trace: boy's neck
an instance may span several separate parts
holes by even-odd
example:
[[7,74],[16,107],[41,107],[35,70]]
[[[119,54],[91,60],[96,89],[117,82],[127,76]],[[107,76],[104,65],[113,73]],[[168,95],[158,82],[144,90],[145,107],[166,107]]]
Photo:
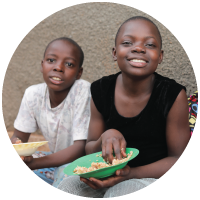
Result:
[[62,91],[55,91],[49,90],[49,95],[51,108],[55,108],[56,107],[61,103],[63,102],[63,101],[67,96],[69,92],[70,88],[69,89]]
[[121,75],[122,76],[118,78],[121,79],[122,86],[125,92],[130,95],[138,95],[142,93],[148,93],[152,91],[154,83],[155,77],[155,75],[153,74],[147,77],[139,78],[135,78],[129,77],[122,73]]

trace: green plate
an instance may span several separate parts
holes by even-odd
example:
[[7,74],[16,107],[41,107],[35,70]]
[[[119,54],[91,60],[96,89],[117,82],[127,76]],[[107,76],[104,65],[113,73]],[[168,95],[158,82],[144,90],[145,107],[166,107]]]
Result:
[[98,157],[95,155],[99,154],[98,155],[102,153],[103,152],[99,152],[87,155],[80,158],[76,160],[70,164],[64,169],[64,173],[68,175],[78,175],[82,177],[87,178],[93,177],[98,179],[110,176],[114,174],[116,170],[124,168],[127,165],[128,161],[132,160],[134,158],[139,154],[139,150],[134,148],[126,148],[126,154],[130,153],[130,151],[133,151],[133,153],[130,159],[127,161],[123,163],[108,167],[99,169],[97,170],[81,174],[76,174],[73,172],[76,167],[78,166],[83,167],[87,167],[87,168],[91,167],[91,163],[94,162],[101,162],[106,163],[103,159],[102,157]]

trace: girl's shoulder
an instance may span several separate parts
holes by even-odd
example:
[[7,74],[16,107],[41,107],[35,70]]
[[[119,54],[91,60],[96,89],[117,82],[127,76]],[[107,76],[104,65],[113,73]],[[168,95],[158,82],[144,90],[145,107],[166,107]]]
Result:
[[179,89],[177,90],[184,89],[186,92],[186,87],[177,82],[173,79],[163,76],[155,72],[154,75],[155,73],[155,79],[157,88],[162,87],[167,89],[168,87],[168,90],[174,89],[172,90]]
[[105,76],[95,81],[91,84],[91,91],[92,95],[94,93],[104,93],[110,89],[110,88],[115,86],[115,83],[118,76],[121,72],[118,72],[118,73],[107,76]]

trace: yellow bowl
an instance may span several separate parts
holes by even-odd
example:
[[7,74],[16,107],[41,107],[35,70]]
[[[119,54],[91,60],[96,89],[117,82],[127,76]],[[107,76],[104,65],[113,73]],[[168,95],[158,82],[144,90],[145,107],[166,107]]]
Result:
[[13,146],[17,152],[19,156],[30,156],[34,153],[36,152],[37,148],[47,143],[49,141],[41,141],[39,142],[33,142],[27,143],[13,144]]

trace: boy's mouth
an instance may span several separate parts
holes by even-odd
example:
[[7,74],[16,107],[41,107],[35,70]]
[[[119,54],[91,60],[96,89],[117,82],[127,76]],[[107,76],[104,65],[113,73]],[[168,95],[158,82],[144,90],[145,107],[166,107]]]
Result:
[[61,80],[61,79],[57,77],[50,77],[54,80],[62,81]]
[[58,85],[58,84],[62,84],[64,82],[58,77],[51,76],[53,77],[49,77],[49,78],[51,82],[52,83]]

